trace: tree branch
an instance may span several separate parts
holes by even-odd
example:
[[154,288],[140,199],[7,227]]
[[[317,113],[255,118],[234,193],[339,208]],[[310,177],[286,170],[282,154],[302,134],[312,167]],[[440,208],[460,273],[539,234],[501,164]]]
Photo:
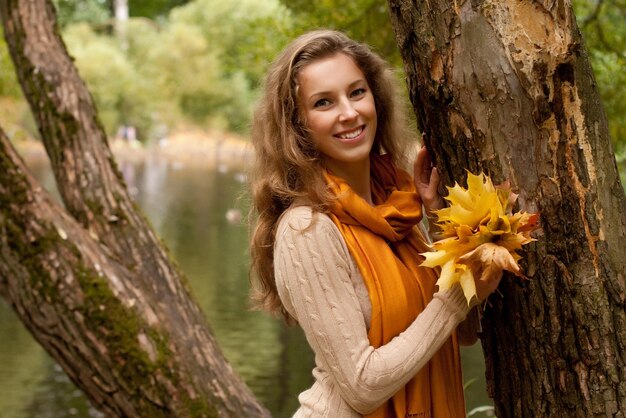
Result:
[[189,315],[198,323],[206,322],[197,304],[191,304],[189,312],[182,312],[178,307],[192,299],[181,275],[170,260],[167,252],[152,229],[131,200],[109,148],[91,96],[73,64],[56,27],[54,7],[49,0],[7,0],[0,3],[0,11],[8,44],[20,82],[36,120],[56,177],[58,189],[68,211],[93,237],[106,246],[109,252],[134,272],[133,281],[136,285],[152,289],[151,296],[154,302],[161,301],[171,321],[184,323]]
[[[150,393],[159,387],[158,379],[154,379],[154,384],[137,385],[129,391],[116,392],[115,397],[109,388],[130,386],[129,376],[141,371],[135,369],[140,363],[130,361],[122,374],[118,361],[130,352],[142,353],[136,343],[125,348],[106,345],[107,339],[116,338],[129,342],[122,332],[127,320],[132,320],[137,326],[137,330],[152,335],[165,335],[140,315],[149,308],[144,297],[125,280],[132,274],[122,266],[104,255],[102,249],[54,200],[30,175],[2,129],[0,129],[0,228],[0,292],[13,307],[31,333],[63,368],[70,378],[88,393],[97,408],[112,416],[136,416],[153,408],[154,398]],[[118,315],[97,319],[100,306],[115,310]],[[162,380],[165,369],[157,370],[156,362],[144,361],[141,366],[153,368]],[[145,399],[136,404],[124,395],[137,396],[142,390]],[[70,343],[69,335],[84,335],[84,340]],[[163,366],[174,367],[170,359],[163,359]],[[102,294],[93,293],[94,288],[100,288]],[[80,321],[70,321],[75,316],[81,317]],[[127,306],[130,300],[135,301],[133,307]],[[112,283],[112,278],[122,279]]]
[[100,122],[91,96],[73,63],[58,32],[54,8],[50,0],[7,0],[0,3],[0,11],[5,35],[21,86],[29,103],[51,162],[60,194],[69,213],[95,237],[108,247],[130,267],[141,273],[136,279],[147,284],[161,283],[175,293],[186,292],[179,284],[170,281],[167,277],[181,275],[172,269],[167,255],[157,237],[131,200],[107,142],[107,138]]
[[[229,416],[269,416],[228,365],[209,330],[206,319],[186,288],[181,274],[170,260],[166,250],[130,198],[108,145],[92,99],[70,58],[56,27],[54,7],[49,0],[5,0],[0,3],[0,13],[8,46],[22,87],[31,107],[52,164],[60,193],[67,209],[74,219],[49,204],[25,170],[4,134],[0,154],[3,169],[1,178],[3,218],[3,240],[21,222],[34,222],[14,230],[13,236],[37,237],[36,231],[45,230],[46,248],[39,248],[45,255],[49,243],[52,249],[51,261],[72,270],[74,276],[94,278],[85,285],[98,293],[115,307],[106,314],[96,311],[82,312],[80,321],[95,320],[109,321],[119,309],[126,316],[124,305],[134,306],[136,299],[144,301],[140,316],[151,326],[158,322],[162,339],[152,344],[158,358],[162,349],[173,359],[162,376],[153,376],[155,392],[150,396],[133,397],[129,400],[142,416],[160,416],[144,410],[148,399],[170,411],[165,416],[192,416],[191,409],[205,411],[195,416],[209,415],[208,408]],[[133,372],[106,384],[113,392],[119,382],[121,388],[136,394],[138,387],[149,384],[133,378],[146,374],[142,355],[128,359],[124,348],[106,338],[112,331],[92,341],[115,362],[129,364]],[[25,245],[11,256],[10,246],[3,246],[3,253],[23,278],[34,277],[49,264],[30,263],[40,256]],[[113,263],[120,269],[110,274],[93,269],[94,262],[79,255],[83,245],[101,252],[98,267]],[[131,314],[132,323],[119,326],[120,334],[130,327],[131,341],[150,341],[151,335],[142,336],[144,321]],[[86,384],[77,383],[97,406],[104,404],[103,395]],[[137,295],[119,299],[115,288],[134,288]],[[55,357],[71,377],[71,364],[60,355]],[[75,239],[76,243],[66,247],[57,235],[68,235],[68,242]],[[92,306],[78,299],[77,309]],[[23,321],[28,322],[28,312],[18,312]],[[16,295],[9,292],[7,298],[13,306]],[[54,357],[56,344],[46,346]],[[53,228],[63,219],[60,233]],[[11,276],[5,271],[1,284]],[[90,365],[92,370],[100,366],[98,361]],[[119,415],[130,415],[126,409],[121,409]],[[70,322],[76,319],[70,314],[65,319]],[[54,296],[54,285],[48,293]],[[101,272],[107,279],[99,279]]]
[[99,120],[91,97],[72,62],[58,33],[54,8],[49,1],[39,0],[28,2],[21,0],[11,0],[0,3],[0,8],[6,41],[17,71],[18,79],[32,110],[51,161],[63,200],[70,213],[85,226],[106,233],[109,228],[103,225],[98,227],[98,220],[90,206],[102,206],[101,211],[110,220],[119,210],[120,202],[104,198],[118,193],[125,198],[125,193],[108,147],[106,136]]
[[216,415],[266,417],[270,414],[259,405],[226,363],[205,322],[194,319],[192,302],[181,299],[177,307],[187,321],[172,321],[162,303],[156,302],[150,291],[132,283],[135,272],[123,265],[108,248],[95,240],[33,179],[2,129],[0,127],[0,295],[6,299],[33,335],[70,377],[87,395],[96,407],[111,416],[145,417],[208,416]]

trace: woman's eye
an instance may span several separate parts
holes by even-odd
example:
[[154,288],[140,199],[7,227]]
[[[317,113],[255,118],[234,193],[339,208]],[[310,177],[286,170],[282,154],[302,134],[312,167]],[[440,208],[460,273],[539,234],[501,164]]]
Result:
[[366,90],[363,88],[359,88],[355,90],[354,90],[351,94],[352,97],[356,97],[365,94]]
[[330,104],[330,101],[327,99],[320,99],[314,103],[314,108],[326,106]]

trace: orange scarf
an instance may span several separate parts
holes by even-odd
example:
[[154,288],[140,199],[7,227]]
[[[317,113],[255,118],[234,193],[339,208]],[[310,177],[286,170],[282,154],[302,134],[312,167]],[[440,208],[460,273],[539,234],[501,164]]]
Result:
[[[366,284],[372,307],[372,315],[368,337],[371,345],[377,348],[387,343],[407,328],[431,300],[435,290],[436,274],[430,269],[418,266],[424,258],[418,254],[429,250],[416,226],[422,216],[420,198],[416,191],[412,178],[406,171],[395,168],[387,157],[371,155],[372,198],[375,206],[371,206],[353,191],[344,180],[326,172],[326,180],[337,198],[331,205],[331,218],[340,230]],[[366,417],[385,418],[461,418],[466,416],[458,345],[454,332],[452,337],[442,346],[425,366],[398,392],[387,402]]]

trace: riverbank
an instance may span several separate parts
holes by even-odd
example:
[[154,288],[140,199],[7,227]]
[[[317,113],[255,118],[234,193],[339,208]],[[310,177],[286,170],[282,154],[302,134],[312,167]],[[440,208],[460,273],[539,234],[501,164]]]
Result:
[[[130,142],[122,139],[113,138],[108,141],[117,162],[142,163],[148,160],[163,160],[175,167],[198,166],[216,169],[220,171],[242,171],[251,165],[253,158],[253,152],[251,144],[244,138],[234,134],[215,131],[195,130],[188,129],[174,132],[168,136],[144,145],[137,141]],[[47,159],[45,149],[40,141],[29,139],[16,141],[16,147],[25,160],[29,161]]]

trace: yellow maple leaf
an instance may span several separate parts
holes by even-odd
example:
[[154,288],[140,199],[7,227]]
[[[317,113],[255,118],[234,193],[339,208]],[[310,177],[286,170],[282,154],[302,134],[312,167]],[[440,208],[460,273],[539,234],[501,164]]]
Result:
[[476,175],[468,172],[467,190],[456,183],[454,187],[448,187],[448,194],[445,198],[449,203],[448,207],[435,211],[437,218],[437,225],[441,228],[444,239],[431,244],[432,252],[422,254],[425,259],[421,265],[432,268],[439,267],[441,271],[437,284],[440,290],[449,289],[454,283],[460,283],[468,303],[476,295],[475,278],[487,277],[506,270],[524,278],[517,261],[522,258],[515,252],[524,245],[535,240],[529,234],[538,227],[539,215],[522,212],[512,213],[512,209],[517,197],[511,190],[508,182],[495,186],[490,178],[483,173]]

